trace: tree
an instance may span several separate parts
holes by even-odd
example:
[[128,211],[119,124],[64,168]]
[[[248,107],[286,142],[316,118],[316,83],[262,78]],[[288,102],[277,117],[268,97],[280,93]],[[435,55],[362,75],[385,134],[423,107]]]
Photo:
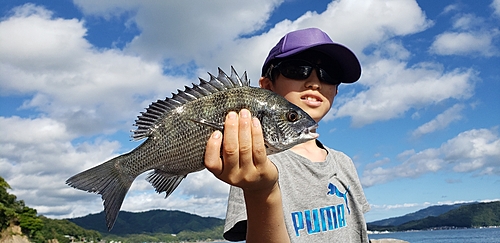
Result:
[[11,188],[9,184],[0,176],[0,231],[6,228],[17,219],[17,212],[20,208],[20,203],[16,201],[16,196],[8,193],[7,190]]
[[34,209],[25,206],[22,211],[19,215],[19,224],[25,234],[27,234],[30,238],[34,238],[36,232],[40,231],[43,228],[44,224],[42,220],[37,215],[37,211]]
[[36,210],[25,205],[24,200],[17,200],[16,196],[8,193],[7,190],[11,188],[9,184],[0,176],[0,231],[6,228],[12,224],[19,225],[23,233],[29,237],[31,242],[42,243],[50,239],[56,239],[61,243],[68,243],[69,239],[65,235],[73,236],[78,239],[84,238],[97,240],[101,238],[101,236],[99,232],[92,230],[86,230],[67,220],[63,220],[49,219],[43,216],[38,216]]

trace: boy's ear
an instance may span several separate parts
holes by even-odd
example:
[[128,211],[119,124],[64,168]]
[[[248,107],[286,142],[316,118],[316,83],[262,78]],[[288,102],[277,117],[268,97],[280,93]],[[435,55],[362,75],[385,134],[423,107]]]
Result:
[[264,89],[267,89],[273,91],[273,84],[271,80],[269,78],[265,77],[261,77],[259,80],[259,86]]

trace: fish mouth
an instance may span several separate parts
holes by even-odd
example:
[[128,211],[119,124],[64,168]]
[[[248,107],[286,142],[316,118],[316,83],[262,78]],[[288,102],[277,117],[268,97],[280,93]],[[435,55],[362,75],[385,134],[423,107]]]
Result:
[[320,136],[319,135],[316,131],[318,127],[318,124],[313,124],[315,125],[305,128],[302,132],[302,137],[306,139],[315,139]]

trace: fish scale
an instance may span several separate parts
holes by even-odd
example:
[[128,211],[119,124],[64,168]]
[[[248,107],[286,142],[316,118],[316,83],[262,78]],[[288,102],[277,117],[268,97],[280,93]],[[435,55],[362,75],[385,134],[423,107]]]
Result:
[[314,132],[317,126],[316,122],[305,112],[282,97],[268,90],[250,86],[246,73],[240,78],[232,67],[230,77],[220,69],[217,77],[210,74],[210,82],[200,78],[200,84],[180,90],[170,98],[154,102],[139,116],[135,123],[137,127],[132,136],[134,140],[146,140],[133,150],[73,176],[65,182],[69,185],[78,189],[94,193],[100,194],[103,200],[107,226],[110,231],[115,222],[124,199],[132,183],[136,177],[145,172],[152,171],[146,178],[159,194],[165,191],[167,198],[188,174],[205,169],[203,159],[207,140],[215,130],[223,130],[224,120],[228,112],[233,111],[237,112],[244,108],[249,110],[252,115],[261,121],[264,140],[268,155],[288,149],[297,144],[316,138],[318,135]]

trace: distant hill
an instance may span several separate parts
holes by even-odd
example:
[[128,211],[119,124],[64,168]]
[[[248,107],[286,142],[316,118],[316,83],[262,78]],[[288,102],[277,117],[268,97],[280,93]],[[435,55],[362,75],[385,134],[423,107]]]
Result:
[[157,210],[153,210],[149,211],[136,213],[132,212],[121,211],[118,216],[117,220],[112,230],[108,232],[105,222],[105,217],[104,212],[96,214],[91,214],[83,217],[68,219],[70,221],[86,229],[90,229],[95,230],[104,234],[124,235],[137,234],[153,234],[158,233],[177,234],[183,231],[192,231],[196,232],[208,230],[223,225],[223,220],[215,217],[204,217],[179,211]]
[[367,223],[370,225],[379,226],[398,226],[411,221],[423,219],[430,216],[438,216],[449,211],[460,207],[464,205],[471,204],[469,203],[465,203],[461,204],[443,205],[432,206],[422,209],[413,213],[407,214],[403,216],[390,218],[371,222]]
[[430,216],[423,219],[411,221],[397,226],[386,226],[368,225],[368,230],[384,230],[395,231],[418,230],[430,229],[435,228],[451,227],[468,228],[475,227],[500,226],[500,201],[495,202],[483,203],[467,204],[451,210],[438,216]]
[[500,226],[500,201],[495,202],[474,204],[462,206],[436,217],[428,217],[422,220],[412,221],[399,226],[399,230],[407,230],[411,229],[418,230],[431,228],[448,227],[464,227],[468,228],[473,227]]

